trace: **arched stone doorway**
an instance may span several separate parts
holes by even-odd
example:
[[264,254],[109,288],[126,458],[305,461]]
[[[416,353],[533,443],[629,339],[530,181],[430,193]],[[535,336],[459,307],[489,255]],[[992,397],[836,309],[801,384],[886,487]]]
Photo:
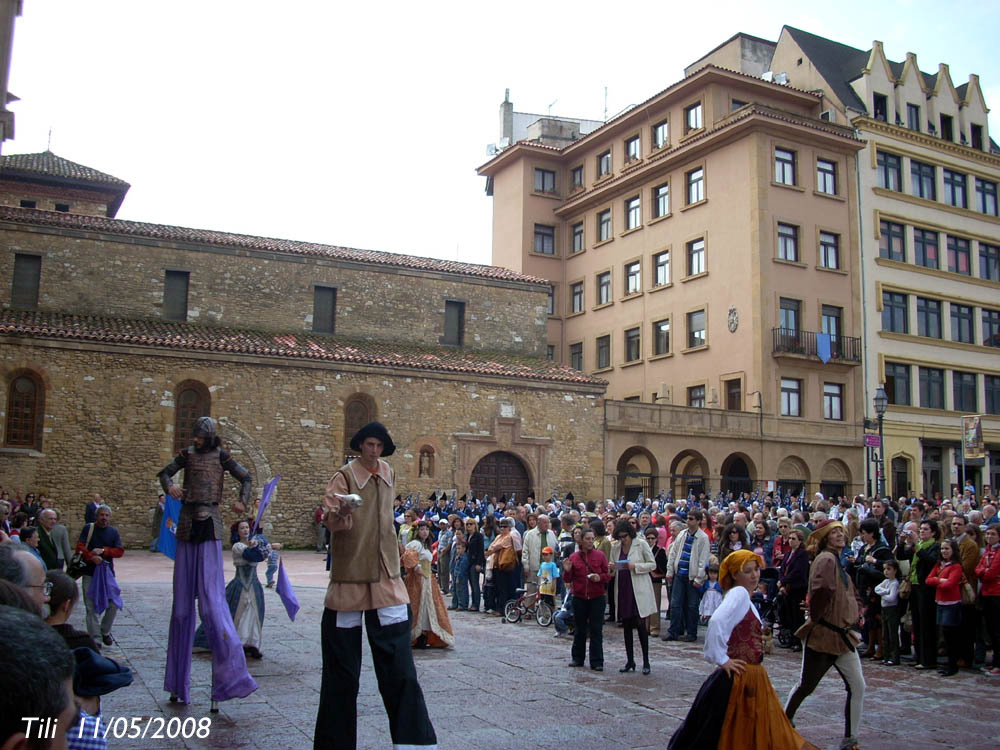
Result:
[[779,496],[797,495],[801,498],[810,478],[810,473],[807,465],[804,460],[797,456],[792,455],[784,458],[778,466],[777,489]]
[[496,451],[488,454],[478,461],[470,476],[470,492],[477,497],[481,497],[485,494],[498,497],[505,496],[510,499],[513,494],[517,500],[524,500],[531,488],[528,472],[523,462],[511,452]]
[[721,487],[724,492],[732,491],[736,496],[743,492],[753,492],[753,485],[756,472],[752,461],[745,454],[735,453],[728,456],[722,465],[721,475]]
[[820,491],[826,499],[833,503],[837,502],[837,498],[848,495],[851,478],[850,472],[846,464],[838,459],[830,459],[823,466],[820,476]]
[[617,486],[616,497],[624,496],[627,501],[635,500],[640,493],[645,497],[652,497],[655,493],[655,478],[658,473],[658,465],[652,453],[643,447],[635,446],[624,451],[617,464]]
[[697,497],[701,492],[706,491],[707,481],[709,474],[708,463],[704,456],[693,450],[686,450],[677,455],[671,463],[671,488],[675,497],[685,497],[692,493]]

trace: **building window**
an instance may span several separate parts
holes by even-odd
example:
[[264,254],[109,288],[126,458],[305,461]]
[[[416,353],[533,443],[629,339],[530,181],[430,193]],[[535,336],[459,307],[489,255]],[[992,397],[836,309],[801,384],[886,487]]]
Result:
[[885,122],[887,121],[887,96],[883,94],[875,93],[873,95],[873,110],[875,119]]
[[635,161],[641,158],[640,139],[638,135],[625,141],[625,161],[628,163]]
[[839,235],[834,233],[820,232],[820,267],[832,269],[839,269]]
[[664,319],[653,323],[653,355],[656,356],[670,354],[670,323],[669,319]]
[[62,203],[55,203],[54,210],[58,212],[70,212],[70,204]]
[[596,366],[598,370],[609,368],[611,363],[611,343],[609,334],[597,338],[596,343]]
[[165,275],[163,306],[163,315],[167,320],[187,321],[188,303],[189,272],[166,270]]
[[789,150],[780,148],[776,148],[774,154],[775,177],[774,178],[775,182],[786,185],[796,185],[796,152]]
[[11,294],[11,307],[23,310],[37,310],[40,285],[41,256],[18,253],[15,252]]
[[689,387],[687,390],[687,404],[689,407],[700,408],[705,408],[706,403],[705,398],[705,386],[703,385]]
[[571,171],[571,188],[574,189],[582,188],[584,184],[584,169],[582,165],[574,167]]
[[935,232],[918,228],[914,228],[914,262],[919,265],[926,267],[935,269],[939,268],[939,245],[938,234]]
[[313,332],[331,334],[335,333],[336,303],[337,289],[333,287],[314,286],[314,300],[312,328]]
[[626,230],[637,229],[641,224],[641,203],[639,195],[626,200],[624,204],[626,223]]
[[207,387],[201,382],[189,380],[181,383],[177,386],[175,402],[174,439],[173,451],[175,455],[192,444],[195,425],[198,419],[211,414],[211,396]]
[[921,297],[916,297],[916,303],[918,330],[918,335],[934,338],[941,338],[941,302],[938,300],[929,299]]
[[940,114],[940,120],[941,138],[950,141],[954,141],[953,128],[953,119],[950,115]]
[[597,157],[597,169],[598,179],[611,173],[611,151],[609,150],[604,152]]
[[970,245],[969,240],[962,238],[949,235],[947,238],[947,248],[948,270],[952,272],[967,275],[971,275],[971,262]]
[[979,274],[982,279],[993,281],[1000,281],[1000,247],[979,242]]
[[555,359],[555,345],[547,345],[546,356],[547,360],[552,361]]
[[551,193],[556,193],[556,175],[555,171],[539,168],[535,168],[534,173],[534,189],[536,192]]
[[640,262],[636,261],[625,265],[625,295],[635,294],[641,291],[641,267]]
[[924,408],[944,409],[944,373],[943,369],[919,367],[920,406]]
[[670,251],[664,251],[653,256],[654,268],[653,272],[654,276],[653,282],[653,286],[657,287],[665,285],[670,282]]
[[652,193],[654,218],[659,218],[668,215],[670,211],[669,202],[669,184],[663,184],[653,188]]
[[706,319],[706,314],[704,310],[687,313],[688,348],[693,348],[703,346],[707,344]]
[[886,362],[885,373],[886,379],[885,388],[890,404],[906,406],[911,404],[910,387],[910,365]]
[[837,195],[836,163],[832,161],[821,159],[817,159],[817,188],[818,192],[831,195]]
[[705,242],[703,238],[700,238],[687,243],[687,275],[692,276],[705,272],[706,268],[705,247]]
[[377,418],[374,401],[366,394],[358,394],[350,396],[344,406],[344,425],[343,448],[345,459],[359,455],[350,447],[350,442],[353,436],[365,425]]
[[801,417],[801,400],[802,380],[787,378],[781,378],[781,416],[786,416]]
[[974,343],[973,324],[973,308],[969,306],[952,303],[950,303],[951,331],[951,337],[953,341],[964,343]]
[[913,195],[930,200],[936,200],[936,181],[935,166],[920,162],[915,160],[911,160],[911,178]]
[[983,346],[1000,347],[1000,310],[994,310],[984,308],[981,315]]
[[420,450],[419,454],[418,473],[418,477],[434,477],[434,449],[428,446],[423,446]]
[[733,411],[742,411],[742,382],[739,378],[725,381],[724,385],[726,396],[726,409]]
[[7,384],[7,405],[4,444],[8,446],[41,450],[42,446],[44,403],[44,386],[41,380],[34,372],[24,370],[14,372]]
[[550,225],[534,224],[534,245],[533,249],[535,253],[553,255],[555,247],[555,227]]
[[664,120],[653,126],[652,131],[652,140],[653,148],[658,149],[665,147],[668,143],[669,139],[669,126],[668,121]]
[[986,413],[995,415],[1000,414],[1000,376],[984,375],[985,404],[984,405]]
[[597,227],[598,241],[601,242],[611,239],[611,212],[609,209],[597,213]]
[[572,243],[571,252],[576,253],[582,251],[584,248],[584,222],[579,222],[572,225],[571,235],[572,239]]
[[570,364],[571,368],[581,371],[583,370],[583,343],[575,343],[570,345],[569,349],[570,357]]
[[790,224],[778,223],[778,258],[787,261],[798,262],[799,258],[798,237],[798,227]]
[[799,323],[800,319],[801,303],[799,300],[787,298],[779,298],[779,326],[785,334],[797,334],[800,327]]
[[909,129],[920,132],[920,106],[912,104],[906,104],[907,112],[907,124]]
[[905,334],[909,334],[908,319],[908,300],[907,295],[893,292],[883,292],[882,330],[886,331]]
[[904,228],[901,224],[884,220],[880,222],[880,235],[879,251],[880,257],[902,262],[906,262],[905,251]]
[[548,285],[547,306],[547,314],[551,316],[555,314],[556,307],[555,300],[555,296],[556,290],[555,285]]
[[703,115],[702,104],[700,103],[688,107],[684,109],[685,117],[685,132],[689,133],[703,128]]
[[570,285],[571,295],[571,313],[579,313],[584,311],[584,286],[583,282],[578,282]]
[[824,415],[824,419],[840,421],[843,420],[843,385],[832,383],[824,383],[824,396],[823,401]]
[[877,181],[878,187],[894,191],[901,191],[901,161],[899,156],[887,152],[877,151]]
[[463,302],[449,300],[445,302],[445,333],[442,338],[441,343],[449,345],[462,346],[464,337],[464,321],[465,303]]
[[625,354],[625,362],[633,362],[639,360],[641,356],[641,351],[640,328],[637,327],[628,329],[624,332]]
[[997,183],[977,178],[976,183],[977,209],[982,213],[993,216],[998,216]]
[[687,203],[690,205],[701,201],[705,199],[704,180],[704,172],[703,168],[699,168],[686,173],[687,195]]
[[598,305],[603,305],[611,302],[611,272],[604,272],[597,275],[597,295]]
[[966,175],[961,173],[946,169],[943,169],[943,178],[945,198],[944,199],[947,204],[957,207],[964,208],[968,208],[966,189]]
[[953,387],[953,410],[958,411],[975,413],[978,407],[977,390],[977,377],[975,373],[952,371]]
[[830,336],[832,345],[836,347],[839,342],[842,329],[842,320],[843,308],[829,305],[821,305],[821,332]]

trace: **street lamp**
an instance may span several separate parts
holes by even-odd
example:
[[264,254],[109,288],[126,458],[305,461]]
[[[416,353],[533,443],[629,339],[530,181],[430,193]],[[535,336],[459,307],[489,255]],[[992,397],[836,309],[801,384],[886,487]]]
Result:
[[887,409],[888,403],[888,395],[881,384],[876,391],[873,400],[874,404],[874,408],[878,418],[879,446],[879,472],[877,476],[877,495],[880,499],[884,496],[885,488],[885,467],[884,456],[885,450],[883,432],[883,425],[884,415]]

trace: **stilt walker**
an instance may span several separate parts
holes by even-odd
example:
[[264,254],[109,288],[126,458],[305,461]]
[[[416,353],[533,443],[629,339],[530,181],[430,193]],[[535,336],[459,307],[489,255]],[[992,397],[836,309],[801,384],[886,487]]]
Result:
[[[191,446],[181,452],[157,475],[164,491],[182,502],[176,533],[177,545],[173,579],[173,603],[171,616],[164,687],[170,694],[170,701],[188,703],[190,699],[190,674],[195,626],[195,598],[212,654],[212,679],[211,712],[217,712],[217,702],[247,696],[259,687],[247,671],[245,655],[226,600],[221,547],[223,528],[220,507],[222,496],[224,472],[228,472],[241,483],[240,501],[234,505],[237,512],[244,513],[251,496],[252,482],[249,472],[221,448],[215,421],[208,416],[197,419]],[[185,472],[183,490],[170,480],[182,468]]]

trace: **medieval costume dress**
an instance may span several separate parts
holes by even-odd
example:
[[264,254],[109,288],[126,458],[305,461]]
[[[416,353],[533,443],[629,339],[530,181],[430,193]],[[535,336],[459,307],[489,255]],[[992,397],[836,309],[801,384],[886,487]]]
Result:
[[432,553],[418,538],[407,544],[402,559],[402,564],[406,571],[404,582],[409,595],[412,614],[412,640],[414,645],[438,648],[450,647],[454,645],[454,635],[443,596],[431,572]]
[[724,588],[729,589],[709,621],[704,652],[705,661],[721,666],[732,658],[746,662],[744,671],[730,676],[719,667],[705,680],[685,720],[670,740],[668,750],[741,750],[748,747],[757,750],[818,750],[796,732],[787,718],[762,664],[763,656],[762,627],[760,616],[745,587],[733,584],[732,571],[741,569],[748,561],[756,560],[763,569],[763,559],[744,549],[732,553],[725,558],[733,562],[723,566],[721,581]]

